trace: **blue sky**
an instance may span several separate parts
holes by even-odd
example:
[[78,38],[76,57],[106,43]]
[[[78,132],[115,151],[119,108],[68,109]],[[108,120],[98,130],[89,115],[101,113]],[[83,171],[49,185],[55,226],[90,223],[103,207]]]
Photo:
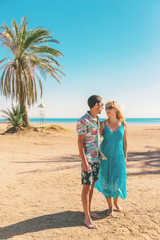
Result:
[[[32,0],[24,1],[0,0],[0,6],[1,12],[0,19],[0,23],[4,22],[9,25],[14,17],[18,23],[23,16],[28,16],[29,23],[28,28],[31,29],[41,26],[53,32],[53,37],[60,41],[61,45],[51,45],[63,52],[65,57],[59,60],[66,75],[62,80],[60,85],[53,79],[48,77],[47,81],[43,81],[43,98],[38,100],[34,107],[29,110],[29,117],[38,117],[38,110],[37,105],[42,102],[46,105],[46,117],[79,117],[85,113],[88,108],[86,101],[90,95],[95,94],[102,96],[104,102],[111,100],[117,100],[121,107],[125,117],[160,117],[160,96],[159,92],[160,86],[160,0],[154,0],[68,0]],[[11,102],[0,95],[0,110],[10,106]],[[6,49],[0,47],[0,59],[4,57],[8,54]],[[101,116],[105,118],[105,110]]]

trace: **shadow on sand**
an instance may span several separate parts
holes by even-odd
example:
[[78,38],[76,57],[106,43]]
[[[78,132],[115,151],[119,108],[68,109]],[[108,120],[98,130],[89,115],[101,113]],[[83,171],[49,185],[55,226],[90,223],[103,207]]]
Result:
[[[158,149],[152,151],[138,152],[129,152],[128,155],[128,162],[130,163],[134,163],[134,166],[133,164],[126,167],[129,169],[128,176],[131,175],[129,176],[139,175],[160,174],[160,148],[156,148]],[[45,159],[43,158],[37,161],[14,161],[11,163],[18,164],[32,164],[36,167],[34,168],[36,169],[27,171],[21,172],[16,173],[18,174],[23,174],[41,172],[53,172],[61,170],[72,169],[80,169],[80,164],[81,160],[79,156],[77,155],[70,155],[66,156],[62,156]],[[70,163],[69,165],[65,166],[55,167],[54,164],[57,162]],[[44,169],[43,167],[40,167],[40,164],[44,164],[45,163],[51,164],[53,163],[53,165],[51,165],[50,164],[48,169]],[[139,168],[140,171],[134,172],[129,172],[133,168]],[[139,167],[139,163],[141,163],[141,167]],[[37,166],[39,167],[37,169],[36,165]],[[77,164],[72,164],[75,163]]]
[[84,216],[82,212],[64,211],[66,212],[54,213],[56,214],[45,215],[30,219],[23,221],[4,227],[0,229],[0,239],[10,239],[15,236],[22,235],[26,233],[32,233],[41,231],[49,229],[63,228],[70,227],[83,226],[83,220]]
[[141,168],[139,169],[143,169],[143,171],[137,172],[131,172],[127,174],[132,176],[137,175],[141,175],[156,174],[160,174],[160,150],[159,148],[153,151],[139,152],[129,152],[128,155],[128,162],[133,163],[135,164],[129,167],[130,168],[134,167],[134,166],[138,168],[138,166],[137,164],[141,162],[142,164]]
[[50,158],[46,159],[42,158],[44,160],[34,161],[14,161],[11,163],[19,163],[24,164],[29,163],[29,164],[33,163],[34,164],[45,163],[64,162],[81,162],[81,160],[79,156],[77,155],[70,155],[68,156],[62,156]]
[[[42,157],[43,160],[33,161],[14,161],[11,163],[18,164],[31,164],[35,165],[35,169],[33,170],[20,172],[16,173],[19,175],[20,174],[34,173],[39,172],[53,172],[61,170],[71,169],[76,168],[80,168],[80,164],[81,160],[79,156],[77,155],[71,155],[67,156],[63,156],[50,158],[44,160]],[[49,163],[47,164],[53,163],[53,164],[57,162],[70,163],[72,164],[66,166],[56,167],[53,165],[49,165],[50,167],[49,169],[45,169],[42,167],[40,167],[40,164]],[[38,169],[36,168],[37,164],[39,168]],[[72,163],[78,163],[76,164],[72,165],[74,164]]]

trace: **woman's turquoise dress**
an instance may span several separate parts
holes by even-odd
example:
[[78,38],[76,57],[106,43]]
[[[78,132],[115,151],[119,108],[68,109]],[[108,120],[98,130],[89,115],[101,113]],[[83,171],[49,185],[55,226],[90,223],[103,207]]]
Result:
[[103,132],[103,140],[101,144],[101,150],[103,154],[107,157],[107,160],[101,160],[99,172],[99,178],[97,182],[95,182],[95,188],[103,194],[106,198],[111,198],[112,196],[115,200],[117,196],[118,196],[125,200],[126,196],[126,168],[124,152],[123,145],[124,127],[123,122],[121,125],[118,129],[117,131],[113,132],[109,129],[105,121],[105,124]]

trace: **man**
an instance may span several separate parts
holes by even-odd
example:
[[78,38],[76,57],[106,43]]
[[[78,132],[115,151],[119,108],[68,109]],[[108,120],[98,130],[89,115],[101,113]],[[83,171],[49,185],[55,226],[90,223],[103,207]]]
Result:
[[104,156],[102,154],[100,151],[100,120],[97,115],[101,113],[103,108],[103,103],[101,97],[96,95],[92,95],[88,100],[88,104],[90,109],[83,117],[78,120],[77,124],[78,142],[78,146],[80,155],[82,162],[82,171],[81,175],[82,179],[82,195],[81,193],[82,203],[83,207],[85,216],[84,223],[88,228],[92,229],[97,228],[96,224],[92,221],[91,217],[101,218],[91,211],[91,203],[95,181],[99,180],[98,179],[99,171],[100,158]]

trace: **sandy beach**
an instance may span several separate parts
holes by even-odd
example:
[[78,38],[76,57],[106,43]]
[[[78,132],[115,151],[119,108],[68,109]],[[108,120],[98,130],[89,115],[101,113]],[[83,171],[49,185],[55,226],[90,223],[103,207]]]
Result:
[[107,240],[155,240],[160,239],[160,132],[160,126],[128,126],[128,150],[127,179],[127,199],[119,201],[124,210],[123,214],[115,211],[115,218],[106,217],[107,205],[103,196],[96,189],[94,192],[92,210],[100,214],[102,218],[96,221],[98,229],[91,230],[86,228],[83,224],[84,217],[81,202],[81,180],[80,176],[81,170],[77,144],[77,136],[75,128],[75,124],[60,124],[63,128],[70,130],[65,132],[36,132],[32,131],[25,133],[21,133],[2,135],[6,128],[6,124],[0,124],[0,147],[1,151],[0,158],[0,214],[1,218],[0,225],[0,239],[29,240],[47,240],[51,239],[58,240],[100,239]]

